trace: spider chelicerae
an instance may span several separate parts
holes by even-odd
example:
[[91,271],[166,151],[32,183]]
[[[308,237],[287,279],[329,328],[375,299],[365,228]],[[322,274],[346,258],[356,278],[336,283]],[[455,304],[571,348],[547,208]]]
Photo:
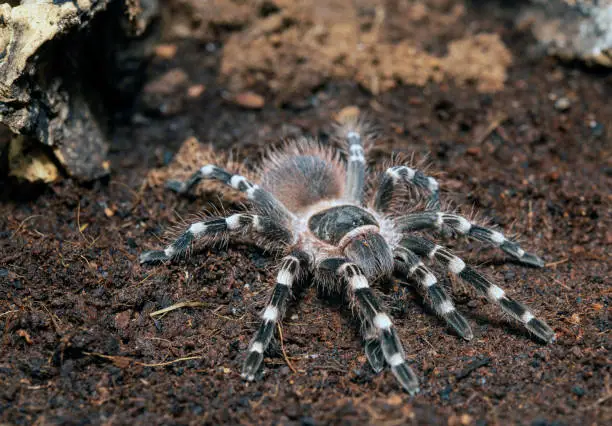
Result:
[[[436,312],[462,338],[470,340],[473,336],[469,323],[457,310],[444,288],[424,260],[431,260],[466,282],[544,342],[554,340],[554,331],[527,307],[510,297],[505,291],[443,246],[424,236],[431,230],[450,236],[464,235],[499,248],[519,262],[542,268],[543,261],[497,231],[477,224],[458,214],[442,211],[437,180],[407,165],[392,166],[380,175],[371,197],[366,197],[366,161],[364,148],[372,144],[373,139],[361,120],[346,120],[337,127],[336,137],[347,147],[344,153],[307,138],[298,139],[268,153],[258,170],[259,184],[214,165],[204,165],[185,182],[169,181],[166,187],[183,194],[204,178],[218,180],[247,195],[253,210],[193,223],[174,241],[162,250],[143,252],[140,263],[154,263],[166,261],[185,253],[196,239],[208,244],[230,237],[247,237],[264,247],[283,254],[279,270],[259,327],[249,345],[241,376],[250,381],[255,378],[274,333],[277,322],[282,320],[294,286],[301,278],[309,278],[325,290],[344,292],[361,321],[367,359],[375,372],[381,372],[387,364],[404,389],[411,393],[418,392],[418,378],[406,362],[403,348],[391,319],[371,285],[389,280],[393,274],[400,274],[416,284]],[[415,189],[427,202],[415,205]]]

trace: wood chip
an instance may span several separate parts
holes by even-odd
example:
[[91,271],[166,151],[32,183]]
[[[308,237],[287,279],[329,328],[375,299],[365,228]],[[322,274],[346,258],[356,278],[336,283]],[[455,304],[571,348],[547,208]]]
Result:
[[260,95],[250,91],[246,91],[236,95],[233,100],[236,104],[249,109],[261,109],[265,105],[265,101],[264,97]]
[[161,44],[155,47],[155,55],[160,58],[163,59],[171,59],[175,57],[177,50],[177,45],[173,44]]

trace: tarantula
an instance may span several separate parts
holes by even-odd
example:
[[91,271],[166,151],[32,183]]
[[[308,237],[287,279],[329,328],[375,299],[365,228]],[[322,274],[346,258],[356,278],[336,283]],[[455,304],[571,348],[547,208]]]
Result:
[[[436,312],[462,338],[470,340],[473,336],[469,323],[456,309],[452,300],[424,260],[430,258],[467,283],[545,342],[554,340],[554,331],[527,307],[511,298],[506,292],[446,248],[421,235],[423,231],[443,231],[452,235],[465,235],[497,247],[524,264],[542,267],[543,261],[497,231],[476,224],[461,215],[441,211],[438,180],[404,164],[390,167],[381,175],[372,199],[365,203],[366,160],[364,148],[373,140],[360,121],[354,120],[338,126],[337,137],[347,145],[346,161],[339,151],[306,138],[286,143],[283,148],[268,152],[259,169],[260,183],[256,184],[237,174],[233,174],[215,165],[204,165],[185,182],[169,181],[166,187],[183,194],[203,179],[215,179],[245,193],[254,206],[252,211],[193,223],[173,242],[163,250],[143,252],[140,263],[164,262],[185,253],[197,238],[209,243],[233,236],[250,237],[263,247],[279,249],[284,255],[259,328],[250,342],[242,371],[242,378],[252,382],[262,364],[265,352],[273,336],[276,323],[282,319],[294,284],[307,275],[324,289],[345,292],[361,321],[367,359],[375,372],[380,372],[387,364],[404,389],[411,393],[418,392],[418,379],[406,362],[403,348],[392,322],[370,284],[390,279],[392,273],[399,273],[416,283]],[[407,187],[426,193],[428,202],[420,209],[414,209],[414,199]]]

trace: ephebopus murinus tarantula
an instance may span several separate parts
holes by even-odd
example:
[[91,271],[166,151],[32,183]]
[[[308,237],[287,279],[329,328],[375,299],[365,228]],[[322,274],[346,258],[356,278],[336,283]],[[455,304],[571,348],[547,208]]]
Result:
[[[424,292],[435,311],[464,339],[470,340],[473,336],[469,323],[456,309],[452,300],[434,274],[422,261],[430,258],[467,283],[545,342],[553,341],[554,332],[545,322],[537,318],[528,307],[514,300],[506,292],[446,248],[423,236],[423,231],[436,230],[456,235],[465,235],[497,247],[522,263],[539,267],[544,265],[540,258],[523,250],[518,244],[497,231],[476,224],[460,215],[440,210],[438,181],[406,165],[391,166],[380,177],[372,199],[365,201],[366,162],[364,148],[370,137],[359,120],[349,120],[338,127],[338,136],[347,147],[345,160],[337,150],[306,138],[287,143],[283,148],[269,152],[258,171],[260,180],[257,184],[214,165],[204,165],[185,182],[171,181],[166,186],[182,194],[204,179],[215,179],[245,193],[253,206],[252,211],[194,223],[164,250],[144,252],[140,258],[141,264],[167,261],[185,252],[197,238],[210,243],[229,236],[248,237],[267,248],[277,248],[284,255],[259,328],[250,342],[241,375],[245,380],[253,380],[262,363],[265,352],[286,309],[293,285],[302,277],[308,277],[324,288],[344,291],[361,320],[367,358],[372,368],[379,373],[387,363],[403,387],[410,393],[418,392],[418,379],[406,362],[403,348],[392,322],[371,286],[398,273],[412,281]],[[427,202],[419,209],[415,208],[414,192],[406,188],[427,192]]]

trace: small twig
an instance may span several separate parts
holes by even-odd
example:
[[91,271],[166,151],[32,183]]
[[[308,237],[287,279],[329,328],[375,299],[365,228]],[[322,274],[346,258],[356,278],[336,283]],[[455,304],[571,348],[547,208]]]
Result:
[[139,189],[139,192],[137,192],[131,188],[131,187],[126,184],[122,182],[111,182],[111,184],[119,185],[124,187],[132,194],[133,198],[134,198],[132,208],[129,210],[132,211],[141,203],[142,199],[142,195],[144,188],[146,184],[146,179],[141,185]]
[[285,360],[288,366],[292,371],[294,374],[298,374],[298,371],[294,368],[287,355],[284,346],[282,330],[282,328],[279,321],[279,323],[277,323],[277,326],[279,334],[281,349],[282,352]]
[[204,357],[202,356],[189,356],[191,357],[186,357],[180,358],[170,361],[158,363],[153,363],[151,364],[139,362],[135,362],[136,365],[138,365],[146,367],[154,367],[170,365],[179,362],[196,359],[201,359]]
[[81,228],[80,221],[80,199],[79,202],[77,206],[77,216],[76,218],[77,222],[77,226],[79,233],[83,238],[86,241],[88,241],[86,237],[84,235]]
[[558,265],[565,263],[569,261],[569,258],[566,258],[558,261],[545,264],[545,267],[557,266]]
[[193,301],[190,301],[186,302],[180,302],[166,308],[148,314],[152,317],[159,315],[165,314],[171,311],[185,307],[198,307],[205,306],[205,303],[201,302]]
[[50,311],[44,303],[40,302],[38,302],[48,314],[52,322],[56,334],[60,334],[62,330],[57,321],[61,322],[61,320],[54,314]]
[[571,288],[570,287],[566,285],[562,282],[557,279],[553,278],[553,281],[562,287],[567,290],[571,290]]
[[432,349],[435,355],[436,354],[438,353],[433,345],[423,336],[421,336],[421,337]]
[[466,368],[455,374],[457,380],[461,380],[467,377],[474,371],[482,367],[490,365],[491,358],[487,357],[482,359],[476,360],[468,364]]
[[533,208],[533,204],[532,200],[529,200],[528,205],[528,213],[527,218],[528,216],[528,232],[531,233],[533,232],[533,215],[534,217]]
[[111,361],[118,366],[126,367],[130,364],[138,365],[145,367],[157,367],[169,365],[180,362],[195,359],[199,359],[204,358],[201,356],[192,356],[179,358],[171,361],[162,362],[158,363],[145,363],[138,361],[134,361],[132,358],[124,356],[116,356],[106,355],[101,353],[91,352],[83,352],[85,355],[98,357],[104,359],[110,360]]
[[14,233],[15,235],[19,233],[22,227],[28,220],[38,217],[42,217],[44,215],[31,215],[24,219],[20,224],[17,229]]
[[219,314],[215,313],[217,312],[212,311],[211,313],[216,316],[223,319],[230,321],[239,321],[243,319],[247,314],[245,312],[245,314],[238,318],[233,318]]
[[603,396],[588,406],[580,409],[582,411],[586,411],[594,408],[612,398],[612,392],[609,392],[609,393]]
[[479,137],[475,138],[476,145],[479,145],[483,143],[493,131],[495,131],[502,123],[506,121],[508,117],[502,113],[497,115],[485,130]]
[[80,219],[81,207],[80,209],[81,205],[80,199],[79,202],[77,206],[77,218],[76,216],[78,230],[79,234],[80,234],[84,241],[88,243],[87,249],[89,249],[94,246],[95,242],[100,238],[99,236],[95,238],[94,237],[88,238],[83,232],[85,229],[89,227],[89,223],[87,223],[83,225],[81,225]]
[[150,277],[154,275],[155,271],[153,271],[147,275],[139,282],[135,285],[139,285],[142,284],[147,281]]
[[87,264],[88,267],[91,268],[91,266],[88,260],[85,256],[81,255],[79,255]]

